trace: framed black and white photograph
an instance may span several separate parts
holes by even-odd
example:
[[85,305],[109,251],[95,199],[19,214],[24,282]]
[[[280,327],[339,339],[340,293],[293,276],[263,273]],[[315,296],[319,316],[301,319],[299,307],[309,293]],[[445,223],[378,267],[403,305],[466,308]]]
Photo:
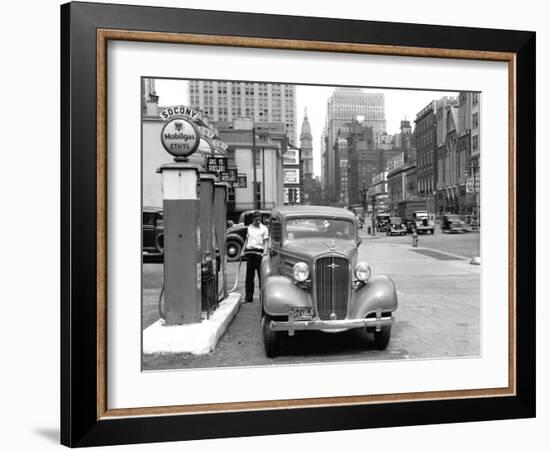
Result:
[[533,155],[524,150],[534,146],[534,33],[529,32],[85,3],[62,5],[62,376],[62,444],[81,446],[183,440],[533,417],[535,413],[534,296],[534,200]]

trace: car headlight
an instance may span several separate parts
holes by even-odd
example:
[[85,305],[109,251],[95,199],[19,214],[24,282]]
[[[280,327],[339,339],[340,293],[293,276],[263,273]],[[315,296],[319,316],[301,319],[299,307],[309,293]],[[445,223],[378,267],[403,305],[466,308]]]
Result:
[[371,269],[369,265],[365,262],[360,262],[356,265],[355,270],[355,275],[357,279],[363,282],[367,282],[371,275]]
[[294,265],[293,270],[293,275],[295,280],[299,282],[303,282],[307,280],[309,276],[309,269],[307,264],[303,262],[299,262]]

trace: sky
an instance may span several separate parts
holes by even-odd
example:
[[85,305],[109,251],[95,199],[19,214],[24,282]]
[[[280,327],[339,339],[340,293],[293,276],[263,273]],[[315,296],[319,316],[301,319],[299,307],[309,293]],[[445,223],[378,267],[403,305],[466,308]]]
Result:
[[[385,97],[386,125],[388,134],[395,134],[399,132],[400,122],[405,119],[410,120],[412,126],[417,113],[421,110],[431,101],[446,96],[458,96],[457,92],[393,89],[365,89],[366,92],[383,92]],[[320,176],[321,172],[320,145],[321,134],[325,123],[326,109],[327,102],[335,88],[330,86],[308,86],[298,85],[296,89],[297,115],[297,135],[298,139],[306,107],[308,118],[310,123],[313,141],[314,174]],[[183,80],[156,80],[156,91],[159,98],[159,105],[166,106],[181,104],[188,105],[188,94],[187,81]]]

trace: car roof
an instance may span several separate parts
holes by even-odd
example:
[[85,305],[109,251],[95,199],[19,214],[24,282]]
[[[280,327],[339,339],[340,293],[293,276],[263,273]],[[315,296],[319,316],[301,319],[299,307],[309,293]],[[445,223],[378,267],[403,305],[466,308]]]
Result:
[[285,206],[272,209],[272,214],[284,217],[309,217],[313,216],[324,217],[340,217],[355,220],[356,216],[353,212],[343,208],[325,206],[297,205]]
[[147,206],[143,206],[143,212],[162,212],[162,207]]
[[[240,215],[246,215],[254,213],[257,210],[247,210],[242,212],[241,211]],[[271,210],[258,210],[261,214],[270,214],[271,212]]]

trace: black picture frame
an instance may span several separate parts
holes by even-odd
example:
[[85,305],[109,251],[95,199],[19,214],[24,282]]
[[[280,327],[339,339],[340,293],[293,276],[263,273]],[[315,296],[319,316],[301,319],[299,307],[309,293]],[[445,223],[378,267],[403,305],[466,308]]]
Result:
[[[535,32],[302,17],[89,3],[70,3],[61,6],[61,321],[61,443],[72,447],[306,432],[535,417],[535,396],[535,165]],[[512,374],[515,379],[515,393],[511,395],[330,406],[281,408],[276,409],[122,417],[103,416],[98,404],[100,371],[98,367],[98,354],[104,336],[98,335],[98,318],[106,312],[98,309],[98,280],[101,255],[98,234],[103,218],[98,216],[98,145],[97,72],[98,34],[99,29],[207,35],[356,44],[424,49],[460,51],[502,52],[514,54],[515,80],[515,169],[516,216],[522,220],[514,220],[515,252],[515,361]]]

